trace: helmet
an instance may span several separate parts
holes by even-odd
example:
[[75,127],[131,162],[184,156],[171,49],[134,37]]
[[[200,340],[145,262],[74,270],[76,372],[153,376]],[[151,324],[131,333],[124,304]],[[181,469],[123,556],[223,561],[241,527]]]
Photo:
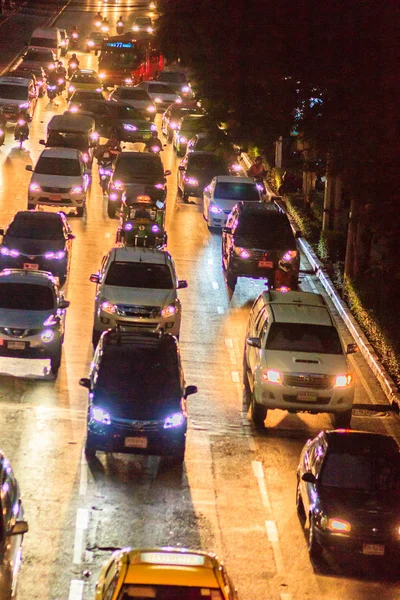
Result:
[[262,158],[261,156],[257,156],[255,159],[255,162],[258,163],[262,162]]
[[71,59],[77,60],[76,54],[74,52],[71,57]]
[[122,21],[123,19],[123,18],[121,15],[119,18],[119,21]]

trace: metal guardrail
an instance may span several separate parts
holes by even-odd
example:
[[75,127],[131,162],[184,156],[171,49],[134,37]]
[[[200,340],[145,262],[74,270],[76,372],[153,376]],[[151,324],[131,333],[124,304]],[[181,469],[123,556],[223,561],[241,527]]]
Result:
[[[400,393],[395,383],[380,361],[372,346],[358,324],[346,303],[342,300],[334,286],[322,262],[319,260],[306,240],[299,238],[300,247],[310,263],[314,271],[337,310],[351,335],[357,344],[364,358],[373,372],[390,404],[394,404],[398,408],[400,408]],[[284,201],[273,192],[265,181],[266,195],[271,199],[278,200],[279,204],[285,205]],[[252,163],[247,154],[242,153],[241,159],[248,169]]]

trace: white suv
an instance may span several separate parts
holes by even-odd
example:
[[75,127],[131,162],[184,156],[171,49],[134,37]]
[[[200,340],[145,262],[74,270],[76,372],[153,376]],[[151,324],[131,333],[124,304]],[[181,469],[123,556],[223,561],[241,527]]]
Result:
[[57,207],[58,211],[62,207],[64,212],[74,212],[79,216],[83,216],[86,202],[86,197],[90,181],[82,154],[79,150],[73,148],[51,147],[42,151],[33,171],[31,164],[26,166],[26,170],[33,172],[28,190],[28,209],[35,209],[37,205],[52,206]]
[[222,176],[220,175],[213,178],[210,184],[204,190],[204,201],[203,216],[209,228],[221,228],[225,225],[229,215],[236,204],[240,201],[246,202],[250,201],[255,202],[262,202],[262,197],[260,191],[253,179],[247,177],[229,176]]
[[244,350],[243,377],[246,400],[251,406],[251,415],[255,425],[263,428],[268,409],[279,409],[294,413],[298,412],[319,413],[326,412],[334,415],[335,427],[350,427],[354,387],[346,355],[357,351],[356,344],[349,344],[345,351],[333,318],[322,296],[318,294],[303,292],[287,292],[267,291],[260,294],[252,308],[249,319]]
[[179,337],[181,318],[181,304],[176,290],[187,287],[187,281],[177,279],[174,263],[168,252],[156,249],[115,246],[103,258],[99,273],[91,275],[90,281],[97,283],[95,302],[94,323],[92,340],[95,347],[103,331],[119,326],[121,330],[136,331],[143,330],[156,332],[163,331]]

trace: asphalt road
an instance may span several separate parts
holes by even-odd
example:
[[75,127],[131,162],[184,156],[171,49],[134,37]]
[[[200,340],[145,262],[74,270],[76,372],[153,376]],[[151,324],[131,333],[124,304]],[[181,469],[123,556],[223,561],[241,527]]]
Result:
[[[295,476],[298,457],[306,439],[331,426],[328,416],[291,415],[278,411],[268,413],[266,433],[255,432],[242,406],[241,368],[244,333],[250,306],[264,285],[241,279],[231,299],[222,276],[220,261],[220,236],[209,232],[202,218],[200,198],[187,206],[176,195],[176,173],[178,161],[169,145],[163,153],[164,166],[174,173],[169,177],[167,213],[168,249],[175,260],[179,278],[188,280],[189,288],[180,292],[183,309],[181,349],[187,384],[196,384],[200,392],[188,400],[189,426],[186,459],[183,469],[173,468],[159,458],[99,454],[90,468],[81,454],[85,435],[86,394],[77,381],[87,374],[92,354],[91,335],[95,288],[88,276],[98,268],[102,255],[113,244],[117,223],[106,216],[106,201],[99,188],[96,165],[85,219],[69,218],[76,236],[66,296],[71,302],[67,317],[63,360],[58,379],[54,381],[42,371],[48,362],[0,359],[0,420],[1,446],[10,459],[20,483],[30,530],[24,541],[24,560],[19,583],[19,600],[76,600],[92,598],[99,567],[113,549],[128,546],[176,545],[213,550],[223,558],[243,600],[376,600],[395,600],[400,594],[399,573],[384,561],[329,557],[315,569],[309,561],[306,543],[295,509]],[[0,226],[6,225],[16,210],[26,208],[29,175],[23,167],[34,164],[42,149],[37,140],[45,136],[46,125],[53,114],[64,112],[65,99],[50,104],[46,97],[39,102],[31,129],[30,139],[20,151],[14,143],[10,127],[5,146],[0,148]],[[382,403],[386,400],[361,356],[352,358],[357,382],[355,403]],[[353,428],[393,434],[400,440],[400,421],[389,413],[362,412],[354,409]],[[58,23],[69,28],[77,21],[83,34],[91,30],[93,13],[78,12],[65,12]],[[302,289],[322,291],[314,277],[302,274]],[[96,68],[98,60],[92,55],[80,54],[81,65]],[[115,20],[127,3],[108,8]],[[343,326],[345,341],[351,341]]]

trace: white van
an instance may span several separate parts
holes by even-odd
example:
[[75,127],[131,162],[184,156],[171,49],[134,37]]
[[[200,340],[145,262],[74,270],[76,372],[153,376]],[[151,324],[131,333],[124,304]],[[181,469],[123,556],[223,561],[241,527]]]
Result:
[[19,77],[6,76],[0,78],[0,108],[3,115],[7,121],[16,122],[19,114],[25,114],[29,121],[32,119],[37,101],[37,91],[34,83],[32,79]]
[[61,53],[61,35],[59,29],[55,27],[51,27],[49,28],[36,28],[33,32],[29,44],[29,49],[32,48],[38,49],[39,48],[52,50],[58,60]]

